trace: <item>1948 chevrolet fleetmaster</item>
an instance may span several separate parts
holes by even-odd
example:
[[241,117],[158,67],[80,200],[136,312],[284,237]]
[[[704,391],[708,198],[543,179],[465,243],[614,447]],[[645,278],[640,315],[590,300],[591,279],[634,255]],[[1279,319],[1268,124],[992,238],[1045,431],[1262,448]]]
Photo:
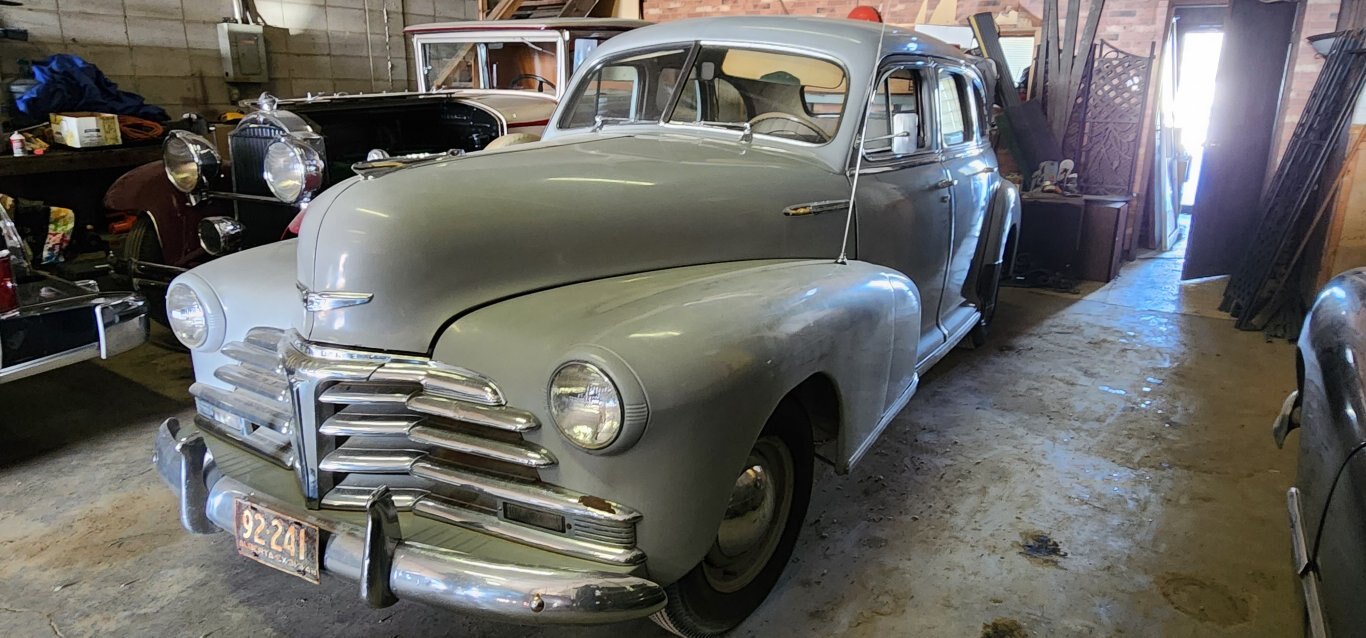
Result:
[[298,238],[211,262],[176,278],[166,298],[172,328],[195,355],[195,423],[164,422],[157,436],[155,464],[179,496],[183,526],[194,532],[229,531],[241,554],[313,581],[323,572],[357,581],[364,601],[379,607],[403,598],[513,622],[594,623],[649,616],[679,635],[714,635],[732,629],[762,602],[790,558],[809,501],[817,445],[841,473],[854,466],[915,392],[920,375],[960,341],[983,337],[1018,221],[1018,192],[997,173],[986,117],[992,67],[925,36],[868,23],[787,17],[746,17],[681,21],[632,31],[603,44],[576,75],[541,141],[468,156],[385,163],[322,192],[312,204]]

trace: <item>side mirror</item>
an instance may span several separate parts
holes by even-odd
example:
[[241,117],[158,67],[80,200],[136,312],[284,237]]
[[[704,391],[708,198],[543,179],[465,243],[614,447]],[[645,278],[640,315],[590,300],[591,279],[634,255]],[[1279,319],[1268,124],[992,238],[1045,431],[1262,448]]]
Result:
[[892,153],[899,155],[909,154],[916,151],[918,146],[919,119],[918,114],[910,112],[894,113],[892,117]]

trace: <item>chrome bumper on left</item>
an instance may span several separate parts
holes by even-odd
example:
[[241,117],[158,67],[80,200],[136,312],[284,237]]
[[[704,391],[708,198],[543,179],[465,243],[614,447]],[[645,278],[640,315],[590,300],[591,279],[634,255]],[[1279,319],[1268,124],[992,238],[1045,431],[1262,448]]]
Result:
[[[46,313],[73,312],[86,305],[94,315],[94,322],[97,338],[92,343],[8,367],[0,367],[0,383],[9,382],[94,358],[107,359],[137,347],[147,341],[149,330],[145,300],[140,294],[132,293],[116,297],[98,294],[47,303],[35,308],[20,307],[15,316],[33,315],[40,316]],[[0,365],[5,354],[0,350]]]
[[[465,553],[402,540],[393,501],[386,488],[378,488],[367,502],[365,527],[304,514],[303,519],[325,530],[321,559],[322,571],[360,583],[361,598],[372,606],[386,606],[402,598],[478,616],[515,623],[580,624],[608,623],[648,616],[664,607],[667,598],[661,585],[632,575],[488,561]],[[176,419],[168,419],[158,430],[152,459],[157,471],[178,496],[182,525],[193,534],[235,530],[234,501],[242,500],[278,510],[288,507],[228,476],[217,477],[210,486],[206,484],[206,466],[214,463],[199,432],[182,432]]]

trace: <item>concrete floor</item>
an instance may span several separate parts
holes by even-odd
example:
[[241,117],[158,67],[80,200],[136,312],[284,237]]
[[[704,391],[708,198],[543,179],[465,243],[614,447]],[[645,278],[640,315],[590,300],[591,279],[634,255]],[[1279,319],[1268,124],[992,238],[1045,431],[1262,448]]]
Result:
[[[1134,262],[1114,284],[1075,295],[1005,289],[995,334],[987,348],[953,353],[928,376],[919,393],[862,464],[848,477],[822,471],[796,555],[772,596],[736,635],[978,636],[993,621],[1000,635],[1287,636],[1300,630],[1297,591],[1290,572],[1283,495],[1294,476],[1293,453],[1274,448],[1267,427],[1293,382],[1292,347],[1233,329],[1229,319],[1213,311],[1223,282],[1178,284],[1179,256],[1167,255]],[[375,611],[360,604],[354,585],[328,578],[318,587],[236,557],[229,538],[188,536],[178,528],[172,499],[148,467],[153,428],[163,417],[190,414],[185,357],[155,343],[108,364],[86,364],[0,388],[0,551],[0,633],[12,636],[549,636],[663,636],[648,620],[612,627],[537,630],[482,622],[410,603]],[[1061,556],[1026,556],[1021,547],[1042,533],[1055,541]]]

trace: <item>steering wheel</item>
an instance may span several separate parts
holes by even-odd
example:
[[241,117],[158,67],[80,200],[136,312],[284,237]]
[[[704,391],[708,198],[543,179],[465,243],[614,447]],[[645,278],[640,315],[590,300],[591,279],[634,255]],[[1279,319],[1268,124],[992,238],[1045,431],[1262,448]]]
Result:
[[518,83],[528,80],[535,80],[537,83],[537,92],[544,92],[543,87],[548,85],[553,90],[557,90],[555,84],[542,76],[529,73],[524,73],[513,78],[504,88],[507,89],[514,89]]
[[786,137],[793,137],[794,130],[780,128],[770,131],[763,131],[759,129],[760,125],[766,123],[784,121],[796,124],[812,133],[820,143],[830,142],[830,136],[815,123],[807,119],[790,113],[774,111],[761,114],[756,116],[749,121],[752,132],[761,133]]

